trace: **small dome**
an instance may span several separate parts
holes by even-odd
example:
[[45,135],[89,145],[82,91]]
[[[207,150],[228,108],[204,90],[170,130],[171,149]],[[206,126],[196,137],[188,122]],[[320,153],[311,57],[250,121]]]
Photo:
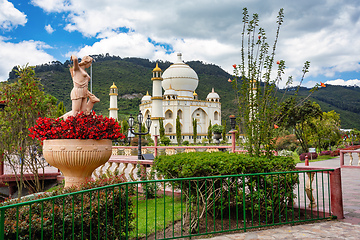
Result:
[[176,91],[173,89],[172,88],[170,84],[169,89],[165,90],[164,95],[165,96],[177,96],[178,95]]
[[113,81],[113,85],[109,88],[113,89],[117,89],[117,87],[114,83]]
[[194,96],[198,96],[198,95],[194,90],[193,95]]
[[147,90],[147,94],[142,97],[141,102],[146,102],[151,101],[151,97],[148,92]]
[[158,67],[158,63],[156,63],[156,67],[151,71],[154,72],[161,72],[162,70]]
[[220,97],[214,90],[214,88],[212,88],[212,92],[210,92],[207,96],[206,100],[210,101],[212,100],[216,100],[220,99]]

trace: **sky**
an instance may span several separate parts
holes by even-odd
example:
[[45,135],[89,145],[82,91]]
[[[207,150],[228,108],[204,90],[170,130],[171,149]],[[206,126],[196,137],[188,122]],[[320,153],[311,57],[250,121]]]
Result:
[[36,65],[56,61],[64,62],[73,54],[79,57],[95,54],[107,54],[123,57],[135,57],[174,62],[178,51],[182,53],[184,61],[198,60],[207,63],[217,65],[232,74],[234,64],[239,64],[241,60],[242,9],[246,7],[251,15],[255,13],[259,15],[259,25],[265,29],[269,43],[273,44],[276,28],[276,17],[280,8],[284,9],[284,22],[281,28],[275,60],[282,60],[286,62],[285,76],[279,86],[284,87],[288,76],[293,76],[295,86],[300,81],[304,62],[310,60],[310,68],[301,86],[311,87],[320,82],[336,85],[360,86],[360,5],[358,0],[304,0],[300,1],[284,0],[157,0],[153,1],[141,0],[75,0],[0,0],[0,81],[6,81],[9,73],[14,66],[27,64]]

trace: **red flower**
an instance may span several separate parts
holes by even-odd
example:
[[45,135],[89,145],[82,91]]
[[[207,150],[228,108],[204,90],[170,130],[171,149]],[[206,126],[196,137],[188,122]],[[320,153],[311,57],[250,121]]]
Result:
[[232,81],[229,77],[228,82],[232,82]]
[[274,123],[274,127],[275,129],[279,128],[279,126],[275,124]]
[[236,69],[237,65],[235,64],[231,65]]
[[280,61],[277,61],[277,64],[280,64]]
[[260,34],[258,37],[259,41],[261,38]]
[[320,86],[322,87],[326,87],[326,85],[324,83],[320,82]]

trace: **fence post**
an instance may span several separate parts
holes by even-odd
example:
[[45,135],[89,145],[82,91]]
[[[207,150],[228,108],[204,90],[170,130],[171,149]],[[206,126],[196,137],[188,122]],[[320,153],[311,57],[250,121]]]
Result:
[[330,189],[331,207],[331,211],[333,215],[337,216],[338,219],[342,219],[344,218],[343,205],[342,193],[341,176],[341,168],[335,168],[333,172],[329,172],[330,176]]
[[231,133],[232,143],[232,153],[235,153],[236,142],[235,135],[237,132],[237,130],[233,130],[233,131],[228,132]]
[[158,141],[157,143],[158,139],[158,135],[154,135],[155,139],[154,137],[154,148],[155,146],[154,151],[154,157],[157,157],[157,145]]
[[344,153],[341,149],[340,151],[340,166],[341,168],[344,164]]

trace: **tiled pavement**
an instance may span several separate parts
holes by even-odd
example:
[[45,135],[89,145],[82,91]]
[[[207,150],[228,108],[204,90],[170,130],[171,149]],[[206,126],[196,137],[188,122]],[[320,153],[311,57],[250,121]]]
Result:
[[[343,201],[345,219],[339,220],[331,220],[314,223],[291,226],[282,226],[275,228],[263,230],[223,235],[205,239],[210,240],[240,240],[269,239],[360,239],[360,168],[341,168],[342,183]],[[318,167],[335,168],[340,166],[340,161],[339,157],[334,159],[317,162],[310,162],[310,166]],[[348,160],[345,156],[345,164],[348,164]],[[299,166],[304,166],[304,163],[300,163]]]

